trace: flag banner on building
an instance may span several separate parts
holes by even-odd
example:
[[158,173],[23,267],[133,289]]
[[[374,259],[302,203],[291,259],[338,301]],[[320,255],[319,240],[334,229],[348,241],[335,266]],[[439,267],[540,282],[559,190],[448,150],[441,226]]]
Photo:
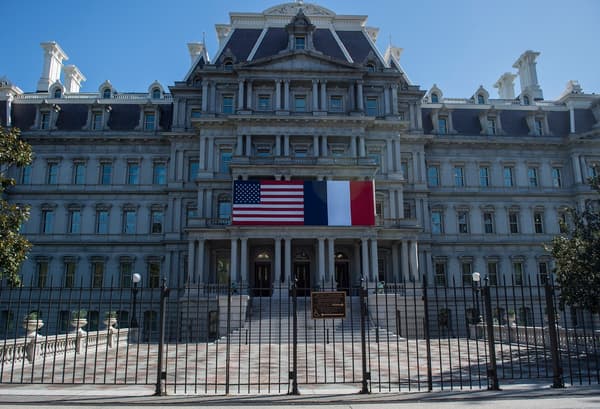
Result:
[[234,181],[234,189],[232,213],[232,225],[308,225],[339,226],[371,226],[375,224],[374,181]]

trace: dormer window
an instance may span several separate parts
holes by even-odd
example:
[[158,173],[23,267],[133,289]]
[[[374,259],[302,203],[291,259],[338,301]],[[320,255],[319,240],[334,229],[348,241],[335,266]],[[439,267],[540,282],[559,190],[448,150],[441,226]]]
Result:
[[49,129],[50,125],[50,112],[41,112],[40,117],[40,129],[45,130]]
[[60,88],[56,88],[54,91],[53,96],[55,98],[61,98],[62,94],[62,92]]
[[375,72],[375,64],[371,62],[369,62],[368,64],[367,62],[366,68],[367,66],[367,71],[370,72]]
[[477,103],[480,104],[485,104],[485,98],[482,94],[478,94],[477,97]]
[[523,105],[530,105],[530,98],[526,95],[524,96],[523,97]]
[[306,48],[306,37],[304,36],[295,36],[295,40],[294,47],[296,50],[302,50]]
[[438,93],[432,93],[431,96],[431,103],[439,103],[439,98],[437,94]]
[[110,88],[104,88],[102,92],[102,98],[107,99],[111,98],[111,96],[112,92]]
[[145,131],[151,131],[155,130],[155,122],[156,118],[155,113],[151,112],[147,112],[145,113],[144,114],[144,122],[143,127]]
[[539,136],[543,135],[543,121],[539,119],[536,119],[534,123],[535,133],[538,137]]
[[488,117],[487,120],[487,134],[490,135],[496,135],[497,131],[496,124],[496,119],[493,117]]
[[152,93],[152,99],[160,99],[161,97],[161,92],[159,88],[153,88]]
[[233,64],[231,60],[229,60],[224,63],[223,67],[225,71],[233,71]]

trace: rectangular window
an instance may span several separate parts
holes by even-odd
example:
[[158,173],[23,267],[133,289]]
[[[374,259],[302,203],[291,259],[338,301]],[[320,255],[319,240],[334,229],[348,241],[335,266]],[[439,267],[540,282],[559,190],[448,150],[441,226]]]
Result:
[[519,213],[515,211],[510,211],[509,214],[509,223],[510,233],[515,234],[519,233],[520,230],[519,225]]
[[229,173],[230,171],[230,165],[232,158],[232,152],[228,152],[222,151],[220,157],[220,172],[223,173]]
[[487,120],[487,134],[490,135],[496,135],[496,121],[494,118],[488,117]]
[[308,147],[303,145],[301,146],[295,146],[293,150],[294,156],[297,157],[306,157],[308,154]]
[[125,210],[123,213],[123,233],[128,234],[135,234],[136,232],[136,211],[134,210]]
[[144,130],[147,131],[151,131],[155,130],[156,126],[155,121],[156,117],[154,113],[145,113],[144,116]]
[[561,233],[567,233],[569,228],[568,223],[567,212],[563,211],[559,211],[558,215],[559,231]]
[[127,184],[134,185],[140,184],[139,183],[139,164],[137,163],[128,163],[127,168]]
[[483,213],[484,225],[484,231],[486,234],[490,234],[494,233],[494,216],[493,212],[485,212]]
[[547,283],[548,279],[548,263],[544,261],[538,263],[538,265],[539,283],[543,285]]
[[20,181],[21,179],[21,184],[30,184],[31,182],[31,165],[26,165],[21,168],[21,176]]
[[53,233],[53,224],[54,214],[53,210],[45,209],[46,210],[42,210],[42,233],[45,234],[49,234]]
[[367,97],[366,102],[366,114],[369,116],[378,116],[379,112],[378,107],[378,101],[376,97]]
[[69,227],[68,232],[74,234],[80,233],[81,219],[81,211],[78,209],[71,209],[73,210],[69,210]]
[[41,262],[37,262],[37,287],[39,288],[43,288],[46,286],[48,271],[48,262],[46,261],[39,261]]
[[163,222],[164,218],[164,214],[162,210],[153,210],[151,213],[151,233],[162,233]]
[[[401,164],[401,169],[404,180],[408,180],[409,176],[408,168],[408,164],[406,161],[402,161]],[[438,171],[438,177],[439,175],[439,169]]]
[[431,225],[432,233],[435,234],[439,234],[443,233],[443,215],[441,211],[432,211],[431,215],[431,219],[432,227]]
[[430,166],[428,169],[428,185],[431,187],[435,187],[439,186],[439,167],[437,166]]
[[458,223],[458,232],[462,234],[470,233],[469,232],[469,213],[470,212],[462,210],[464,211],[458,211],[457,217]]
[[108,234],[108,223],[109,215],[108,210],[98,210],[96,213],[96,233],[99,234]]
[[544,227],[543,212],[541,211],[535,211],[534,214],[534,225],[535,233],[540,234],[544,233]]
[[218,218],[221,219],[229,219],[231,215],[232,206],[231,202],[229,198],[224,198],[226,199],[220,199],[218,203]]
[[186,215],[187,223],[189,224],[191,219],[194,219],[198,217],[198,212],[196,207],[188,207],[186,210]]
[[197,178],[199,167],[199,161],[197,160],[190,160],[188,164],[188,180],[189,182],[193,182]]
[[552,173],[553,187],[557,188],[561,188],[562,186],[562,169],[557,167],[553,167],[555,168],[552,168]]
[[85,184],[85,169],[86,167],[84,163],[76,163],[74,164],[73,173],[73,183],[78,185]]
[[523,266],[522,262],[513,262],[514,283],[516,285],[523,285],[523,278],[524,280],[523,273]]
[[223,95],[222,104],[222,113],[225,114],[233,114],[234,112],[234,107],[233,103],[234,99],[233,100],[233,95]]
[[445,287],[446,285],[446,262],[436,261],[435,264],[435,285],[439,287]]
[[294,108],[296,112],[305,112],[306,110],[306,96],[304,95],[296,95],[294,98]]
[[162,163],[156,163],[154,164],[153,175],[153,183],[155,184],[162,185],[166,184],[166,164]]
[[266,94],[260,94],[258,97],[258,110],[261,110],[266,111],[271,109],[271,96]]
[[535,120],[534,124],[535,128],[535,135],[540,136],[544,135],[543,134],[543,121],[541,120]]
[[513,168],[508,166],[503,168],[503,172],[504,184],[505,187],[511,187],[514,185],[513,172]]
[[488,284],[492,286],[494,286],[498,285],[498,266],[497,262],[493,261],[494,262],[488,262],[487,264],[487,268]]
[[305,49],[305,46],[306,40],[304,36],[295,36],[294,40],[295,40],[294,44],[296,50]]
[[58,165],[59,164],[50,162],[47,166],[47,184],[57,184],[58,182]]
[[332,95],[329,99],[329,111],[335,112],[339,112],[343,111],[343,100],[342,96],[336,95]]
[[598,176],[598,164],[588,165],[588,177],[593,178],[597,176]]
[[201,118],[202,115],[201,110],[197,109],[192,109],[191,112],[191,119],[197,119]]
[[538,172],[537,168],[533,167],[529,167],[528,169],[528,173],[529,187],[538,187]]
[[104,262],[100,261],[94,261],[92,264],[92,287],[95,288],[100,288],[103,286],[104,272]]
[[100,184],[105,185],[110,185],[112,180],[112,164],[110,163],[101,163],[100,168]]
[[148,278],[149,276],[148,284],[149,288],[159,288],[160,284],[160,262],[156,261],[154,262],[149,262],[148,265]]
[[48,112],[43,112],[42,114],[41,112],[40,123],[40,129],[45,130],[49,129],[50,125],[50,113]]
[[456,187],[460,187],[464,186],[464,171],[463,167],[459,166],[455,166],[453,170],[454,180],[454,184]]
[[489,178],[489,168],[485,166],[481,166],[479,170],[479,174],[480,184],[481,187],[488,187],[490,183]]
[[405,200],[404,202],[403,200],[404,214],[404,218],[407,219],[414,219],[416,211],[415,210],[415,204],[414,200]]
[[472,264],[469,262],[462,262],[461,265],[462,280],[463,286],[469,286],[473,284],[472,273]]
[[128,261],[121,261],[119,266],[120,284],[121,288],[130,288],[132,281],[132,273],[133,269],[132,266],[132,262],[127,260]]
[[103,117],[102,113],[95,113],[93,114],[92,123],[92,130],[96,130],[96,131],[104,129],[103,128]]
[[448,133],[447,124],[447,119],[445,118],[438,118],[438,133],[444,135]]
[[75,285],[75,281],[76,263],[73,261],[68,261],[64,263],[64,284],[65,288],[73,288]]

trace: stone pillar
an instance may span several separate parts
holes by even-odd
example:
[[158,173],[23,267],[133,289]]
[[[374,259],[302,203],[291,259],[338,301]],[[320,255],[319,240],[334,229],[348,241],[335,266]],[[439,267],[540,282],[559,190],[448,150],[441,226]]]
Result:
[[576,153],[571,156],[571,159],[573,166],[575,182],[578,184],[581,184],[583,179],[582,178],[582,171],[580,167],[579,157]]
[[185,284],[189,284],[194,283],[195,277],[195,240],[191,239],[189,239],[188,244],[188,256],[187,260],[188,266],[188,275],[187,280]]
[[275,110],[281,110],[281,80],[276,80],[275,83]]
[[291,242],[292,238],[285,238],[284,241],[284,281],[283,279],[284,285],[289,284],[292,277],[292,265]]
[[251,156],[252,152],[251,154],[252,143],[251,140],[251,135],[245,135],[245,140],[246,138],[245,145],[245,156]]
[[207,138],[208,148],[207,165],[207,169],[210,173],[214,171],[214,137],[209,137]]
[[378,266],[378,250],[377,239],[373,238],[372,240],[371,238],[371,249],[370,253],[371,261],[371,279],[374,283],[379,281]]
[[244,92],[244,82],[246,82],[242,79],[241,78],[238,82],[238,110],[243,110],[244,106],[244,98],[243,100]]
[[351,137],[350,143],[351,141],[351,155],[352,157],[356,157],[357,155],[357,143],[356,136],[351,136],[350,139]]
[[384,111],[386,115],[389,115],[391,111],[390,102],[390,89],[386,86],[384,86]]
[[397,115],[399,114],[398,109],[398,84],[392,84],[391,88],[392,96],[392,113],[393,115]]
[[247,247],[248,242],[248,238],[241,238],[240,259],[240,270],[241,282],[249,283],[248,276],[248,245]]
[[279,135],[275,135],[275,156],[277,157],[281,156],[281,136]]
[[365,282],[369,282],[370,275],[369,270],[369,256],[368,243],[368,239],[364,238],[361,241],[362,266],[362,272],[361,270],[362,277],[367,281]]
[[317,111],[319,110],[318,103],[318,81],[313,79],[312,84],[312,111]]
[[318,238],[318,282],[319,286],[323,281],[325,276],[325,255],[324,238]]
[[394,169],[396,172],[400,171],[401,167],[401,150],[400,135],[398,135],[398,139],[394,141],[394,151],[395,155],[394,162]]
[[361,81],[357,81],[357,105],[358,111],[364,111],[363,91],[363,82]]
[[290,155],[290,146],[289,135],[284,135],[284,155],[285,157],[289,157]]
[[397,213],[397,209],[396,200],[397,192],[394,188],[389,191],[389,197],[390,217],[392,219],[396,219],[400,218]]
[[356,110],[356,106],[355,99],[356,101],[355,92],[355,87],[354,83],[350,83],[349,88],[349,92],[348,90],[349,96],[349,111],[354,111]]
[[201,171],[205,169],[206,167],[205,161],[206,153],[206,137],[204,136],[200,136],[199,157],[199,170]]
[[569,109],[570,119],[570,133],[574,133],[576,132],[575,121],[575,115],[574,108],[572,105]]
[[213,81],[211,81],[209,87],[209,112],[216,112],[216,94],[217,92],[216,87],[216,83]]
[[250,80],[247,81],[246,104],[246,108],[249,110],[251,110],[253,106],[252,107],[253,89],[253,82]]
[[387,172],[392,173],[394,169],[393,152],[392,142],[389,138],[386,142],[386,149],[387,165],[386,163]]
[[197,214],[198,218],[203,218],[204,216],[204,197],[205,189],[203,188],[199,188],[197,194]]
[[209,277],[204,273],[205,261],[204,257],[205,255],[205,240],[200,239],[198,242],[197,261],[196,266],[195,279],[194,281],[199,284],[208,283]]
[[401,277],[400,273],[399,262],[399,247],[397,242],[392,243],[392,262],[393,278],[396,283],[400,282]]
[[319,136],[317,135],[313,135],[313,153],[315,157],[319,157]]
[[290,82],[289,80],[285,80],[284,83],[284,109],[285,111],[289,111],[290,95]]
[[411,275],[415,282],[418,282],[420,278],[419,276],[418,265],[418,249],[417,242],[416,240],[412,240],[410,244],[410,265]]
[[203,81],[202,82],[202,109],[203,113],[208,111],[208,107],[209,95],[208,96],[209,90],[209,82],[205,80]]
[[322,111],[326,111],[328,110],[327,105],[327,98],[326,87],[327,81],[325,80],[321,80],[321,96],[320,100],[321,100],[320,110]]
[[320,153],[322,157],[327,157],[328,155],[328,140],[327,135],[322,135],[321,138],[321,146]]
[[235,152],[236,156],[241,156],[243,153],[243,135],[237,135],[236,150]]
[[411,130],[416,128],[416,122],[415,107],[413,103],[409,103],[409,116],[410,128]]
[[333,282],[335,278],[335,263],[334,242],[334,238],[328,238],[328,250],[327,254],[328,266],[328,272],[326,277],[326,281]]
[[352,283],[356,283],[359,279],[361,274],[361,254],[360,241],[354,241],[353,249],[354,251],[354,256],[352,264],[352,279],[353,277]]
[[275,285],[275,289],[278,289],[281,285],[282,281],[281,257],[281,244],[282,238],[274,238],[274,274],[276,282]]
[[417,129],[422,129],[422,119],[420,107],[421,107],[421,103],[419,101],[415,106],[415,111],[417,122]]
[[232,282],[242,282],[242,279],[238,273],[238,238],[232,238],[231,241],[230,264],[230,273]]
[[364,157],[366,156],[365,137],[363,136],[359,136],[359,155],[360,157]]
[[405,284],[409,282],[410,280],[409,267],[408,244],[406,240],[402,240],[401,245],[401,252],[402,274],[402,279]]

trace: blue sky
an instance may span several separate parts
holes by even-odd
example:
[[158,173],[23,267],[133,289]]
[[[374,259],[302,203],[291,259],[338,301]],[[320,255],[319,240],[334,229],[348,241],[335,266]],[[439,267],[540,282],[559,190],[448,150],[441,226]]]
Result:
[[[369,16],[368,25],[380,28],[378,47],[383,51],[391,39],[395,45],[404,48],[401,63],[412,81],[427,90],[436,82],[447,97],[470,97],[481,83],[494,98],[498,96],[492,84],[506,71],[514,72],[512,65],[523,51],[530,49],[541,52],[538,62],[538,78],[546,99],[556,99],[570,79],[579,80],[585,92],[600,92],[600,0],[507,0],[499,1],[477,0],[372,0],[366,1],[322,0],[316,3],[340,14],[363,14]],[[4,56],[0,62],[0,76],[5,75],[24,91],[34,91],[42,66],[42,53],[39,42],[56,40],[70,57],[66,64],[76,64],[87,78],[81,91],[96,91],[104,80],[109,79],[119,92],[144,91],[156,79],[166,87],[183,78],[189,67],[188,42],[201,40],[204,32],[211,57],[218,50],[214,24],[229,23],[229,11],[259,12],[281,2],[270,0],[170,0],[152,0],[52,1],[2,0],[3,24],[0,36]]]

